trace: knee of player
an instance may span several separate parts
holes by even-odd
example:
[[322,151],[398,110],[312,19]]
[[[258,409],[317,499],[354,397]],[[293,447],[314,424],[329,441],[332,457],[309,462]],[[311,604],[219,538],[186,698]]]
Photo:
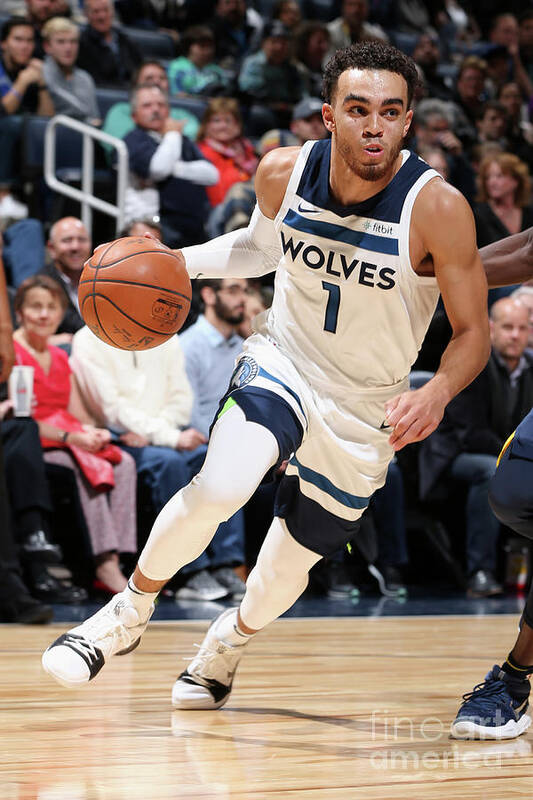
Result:
[[497,471],[492,480],[489,487],[489,503],[495,515],[501,522],[509,527],[513,527],[513,523],[524,518],[527,509],[531,504],[531,500],[529,496],[528,487],[519,485],[509,479],[506,473],[505,464],[503,464]]

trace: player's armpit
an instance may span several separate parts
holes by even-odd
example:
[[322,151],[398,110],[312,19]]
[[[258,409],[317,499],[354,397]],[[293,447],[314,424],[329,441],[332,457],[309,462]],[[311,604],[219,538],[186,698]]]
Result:
[[425,251],[430,253],[433,261],[435,273],[449,320],[453,331],[451,340],[443,355],[438,371],[430,383],[433,389],[437,383],[445,404],[476,377],[488,360],[490,348],[487,302],[487,282],[476,245],[475,225],[470,207],[462,195],[447,183],[432,181],[420,192],[413,214],[416,235],[420,236]]
[[277,148],[266,154],[260,161],[255,178],[255,188],[258,204],[263,214],[271,219],[275,218],[281,206],[291,174],[301,149],[300,147],[292,147]]

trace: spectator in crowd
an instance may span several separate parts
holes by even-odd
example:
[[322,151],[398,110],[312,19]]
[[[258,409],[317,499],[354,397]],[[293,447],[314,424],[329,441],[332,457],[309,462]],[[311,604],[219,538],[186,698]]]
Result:
[[215,51],[215,43],[213,31],[207,26],[194,26],[186,30],[181,41],[183,55],[169,63],[168,76],[170,91],[171,95],[189,94],[193,95],[197,94],[210,95],[218,93],[224,88],[229,95],[228,86],[228,74],[214,61]]
[[126,215],[129,220],[144,215],[160,215],[166,243],[173,247],[199,243],[205,239],[204,224],[208,202],[205,187],[215,185],[219,178],[217,168],[205,159],[197,147],[182,134],[184,123],[170,118],[167,97],[159,87],[141,85],[132,92],[131,106],[136,128],[124,137],[128,149],[131,180],[126,203]]
[[422,76],[427,94],[430,98],[437,98],[447,102],[453,99],[453,90],[448,86],[443,78],[438,73],[438,67],[442,60],[438,38],[430,33],[422,33],[418,38],[415,45],[412,56],[414,60],[423,72]]
[[449,180],[449,167],[446,154],[442,147],[427,145],[429,146],[419,148],[418,153],[421,157],[447,181]]
[[217,63],[236,76],[245,57],[256,49],[261,39],[262,24],[260,16],[247,7],[246,0],[217,0],[214,16],[207,23],[213,32],[216,50],[215,54]]
[[529,311],[529,335],[527,348],[525,352],[527,356],[533,357],[533,286],[523,284],[514,289],[510,296],[513,299],[519,301],[527,307]]
[[467,485],[466,518],[466,556],[468,575],[468,593],[472,596],[486,596],[501,593],[501,587],[495,579],[498,551],[499,523],[488,505],[488,484],[495,470],[498,455],[505,441],[533,404],[533,361],[525,353],[529,335],[529,309],[519,301],[509,298],[502,298],[493,304],[490,313],[492,351],[488,364],[476,379],[448,404],[443,420],[436,431],[422,443],[420,454],[420,494],[425,498],[441,478],[451,479]]
[[413,129],[416,135],[411,145],[416,152],[429,146],[439,146],[445,151],[449,170],[449,182],[461,191],[469,201],[473,201],[476,192],[474,172],[464,154],[462,143],[452,130],[453,118],[453,111],[449,104],[437,99],[426,98],[418,104],[415,112]]
[[257,106],[252,106],[252,114],[262,114],[262,132],[269,128],[275,127],[288,128],[290,121],[293,107],[302,97],[305,91],[304,82],[296,65],[290,55],[290,33],[281,22],[275,21],[265,28],[261,49],[245,59],[240,72],[238,81],[240,90],[245,93]]
[[481,164],[479,174],[479,201],[474,207],[478,247],[483,247],[507,236],[525,230],[533,225],[533,208],[530,204],[531,200],[531,183],[528,168],[519,158],[511,153],[503,152],[487,157]]
[[141,60],[142,56],[137,47],[120,28],[114,26],[114,13],[112,0],[85,0],[84,7],[88,22],[87,27],[81,32],[79,47],[78,66],[90,73],[97,85],[127,86],[134,70]]
[[43,274],[28,279],[19,287],[14,304],[21,325],[13,334],[18,363],[34,367],[34,403],[33,416],[38,422],[45,461],[73,469],[89,534],[98,587],[113,593],[123,590],[127,581],[120,568],[119,553],[135,553],[137,549],[135,492],[136,482],[135,462],[129,455],[109,446],[110,432],[92,425],[85,412],[64,351],[48,343],[56,331],[66,307],[64,293],[54,280]]
[[507,120],[506,137],[509,150],[527,163],[529,167],[533,168],[533,125],[522,118],[522,96],[518,84],[511,82],[502,86],[498,94],[498,101],[505,107],[507,114]]
[[9,285],[16,289],[25,278],[35,274],[43,269],[45,261],[45,252],[43,230],[41,222],[36,219],[24,219],[12,222],[9,218],[4,218],[2,214],[2,204],[0,201],[0,229],[6,225],[0,236],[0,258],[3,257]]
[[54,105],[55,113],[61,113],[96,126],[101,124],[100,114],[96,97],[96,89],[93,79],[89,73],[75,66],[79,47],[79,30],[77,25],[66,18],[54,17],[43,26],[42,32],[44,49],[46,53],[43,69],[43,76]]
[[330,34],[327,26],[319,21],[311,20],[302,23],[294,32],[295,56],[304,81],[306,93],[315,96],[320,96],[322,92],[322,71],[323,63],[330,46]]
[[215,185],[207,187],[207,195],[212,207],[223,201],[229,188],[236,182],[247,181],[253,176],[257,167],[258,160],[251,142],[242,135],[242,120],[237,100],[230,98],[215,98],[210,100],[198,133],[198,146],[203,155],[218,169],[219,179]]
[[323,102],[315,97],[307,97],[302,100],[294,107],[292,117],[290,128],[292,134],[297,137],[298,144],[302,145],[307,141],[327,138],[328,132],[324,125],[322,115],[322,110]]
[[[34,624],[44,624],[50,622],[53,616],[53,609],[32,596],[23,579],[21,566],[11,529],[10,510],[4,472],[1,443],[0,439],[0,622],[5,623]],[[0,403],[0,422],[11,407],[10,401],[5,400]]]
[[33,57],[35,38],[32,24],[22,17],[12,17],[6,21],[2,27],[0,38],[0,151],[3,155],[0,159],[0,191],[2,198],[6,197],[11,209],[15,209],[19,217],[27,214],[27,210],[18,203],[9,191],[19,172],[19,162],[17,149],[23,121],[20,115],[24,113],[34,113],[44,116],[51,116],[54,112],[53,104],[45,85],[42,68],[42,61]]
[[505,108],[499,101],[491,100],[485,103],[476,124],[479,143],[496,142],[505,150],[507,144],[505,135],[507,124],[507,113]]
[[[86,326],[75,335],[73,343],[72,365],[87,407],[99,423],[112,429],[121,445],[135,460],[140,480],[149,488],[154,512],[158,513],[178,489],[186,485],[199,470],[205,457],[207,434],[190,425],[193,396],[185,369],[183,352],[178,337],[173,337],[159,347],[135,353],[118,350],[99,341]],[[204,601],[220,599],[228,594],[228,589],[205,569],[206,561],[197,560],[180,574],[187,579],[179,591],[179,598]],[[233,544],[225,539],[228,534],[235,541],[235,533],[227,523],[217,531],[214,547],[233,553]]]
[[[32,597],[22,578],[21,565],[12,535],[10,513],[2,449],[2,438],[0,434],[0,621],[5,622],[28,623],[46,623],[52,619],[52,609]],[[0,330],[0,382],[4,383],[8,379],[15,357],[12,335],[11,317],[6,282],[0,252],[0,316],[2,323]],[[3,400],[0,404],[0,432],[3,418],[11,411],[11,401]]]
[[[87,592],[64,579],[59,579],[48,569],[49,565],[59,565],[62,559],[61,549],[50,540],[50,525],[52,506],[37,422],[33,420],[17,418],[7,419],[3,418],[0,430],[10,508],[12,512],[12,530],[17,543],[27,585],[32,595],[48,603],[78,603],[87,600]],[[5,403],[0,403],[0,410],[5,407]]]
[[492,74],[496,80],[496,88],[511,80],[516,81],[525,97],[530,97],[533,93],[533,83],[528,74],[521,59],[519,44],[519,27],[517,19],[513,13],[504,12],[494,17],[492,21],[489,33],[489,42],[502,50],[500,71]]
[[[220,402],[228,386],[237,358],[241,352],[243,340],[236,332],[236,327],[244,321],[247,280],[237,279],[206,280],[199,282],[201,298],[204,310],[195,323],[179,336],[185,359],[185,366],[193,394],[193,405],[190,423],[208,438],[210,427],[218,413],[225,413]],[[225,536],[220,529],[213,545],[194,563],[196,568],[209,566],[216,580],[228,589],[236,599],[244,594],[244,584],[230,568],[244,565],[244,515],[242,508],[225,523]]]
[[475,123],[481,112],[486,99],[485,84],[487,73],[487,65],[485,61],[476,56],[466,56],[460,66],[456,81],[453,101],[462,112],[470,125],[471,131],[465,131],[463,141],[468,137],[470,143],[474,143],[476,139],[475,128]]
[[[42,61],[33,57],[35,40],[32,24],[20,17],[12,17],[4,23],[0,37],[2,54],[0,60],[0,96],[4,114],[13,114],[25,112],[38,114],[42,116],[51,116],[55,111],[44,81]],[[2,154],[5,158],[5,149]]]
[[[123,138],[136,127],[132,117],[130,102],[122,101],[114,104],[109,110],[106,115],[103,127],[103,131],[118,138]],[[160,62],[152,60],[148,60],[141,63],[134,73],[132,80],[132,90],[141,85],[146,86],[157,86],[167,95],[169,90],[169,83],[166,71]],[[172,119],[184,122],[183,134],[192,140],[196,140],[199,122],[196,116],[184,109],[173,107],[169,111]]]
[[521,12],[519,19],[519,32],[518,37],[520,53],[520,58],[530,80],[533,81],[533,8]]
[[278,0],[273,4],[271,16],[272,20],[278,20],[288,28],[291,32],[295,33],[302,20],[302,12],[299,3],[295,0]]
[[147,217],[145,218],[135,219],[129,224],[119,233],[119,237],[134,236],[144,236],[145,233],[149,233],[157,239],[162,241],[162,229],[158,217]]
[[[35,43],[34,56],[39,59],[44,59],[44,52],[42,38],[42,28],[47,21],[54,16],[61,15],[62,11],[57,0],[25,0],[24,16],[33,26],[35,37]],[[20,13],[21,10],[19,2],[19,10],[15,13]],[[62,15],[67,16],[67,14]]]
[[73,334],[84,325],[79,309],[78,296],[78,283],[85,262],[91,254],[91,242],[88,231],[80,220],[74,217],[65,217],[55,222],[50,231],[47,246],[51,261],[45,266],[43,273],[47,275],[59,283],[63,297],[62,306],[64,310],[64,314],[57,328],[51,336],[51,344],[58,345],[70,344]]
[[362,41],[376,39],[388,42],[388,36],[380,26],[368,22],[369,7],[368,0],[343,0],[342,5],[341,16],[337,18],[328,24],[330,36],[330,55],[337,50]]
[[271,298],[266,298],[266,290],[262,290],[249,286],[245,297],[244,316],[241,322],[237,324],[235,330],[242,339],[246,339],[253,334],[253,321],[256,316],[266,310],[271,304]]

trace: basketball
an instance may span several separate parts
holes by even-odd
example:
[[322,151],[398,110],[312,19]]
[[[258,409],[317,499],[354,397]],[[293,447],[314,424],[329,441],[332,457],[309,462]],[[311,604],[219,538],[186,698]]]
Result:
[[182,256],[175,253],[159,241],[145,237],[129,236],[99,246],[85,263],[79,282],[78,296],[81,315],[88,326],[101,340],[117,348],[127,350],[144,350],[152,348],[166,341],[182,327],[188,314],[191,300],[191,285]]

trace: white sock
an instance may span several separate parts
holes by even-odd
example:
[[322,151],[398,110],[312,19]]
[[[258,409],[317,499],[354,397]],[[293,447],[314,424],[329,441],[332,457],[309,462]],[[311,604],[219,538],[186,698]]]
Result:
[[123,592],[124,597],[135,607],[139,614],[140,620],[145,620],[148,616],[152,606],[159,592],[144,592],[137,588],[132,577],[130,577],[127,586]]
[[235,609],[233,613],[226,616],[220,620],[215,625],[215,630],[219,638],[226,644],[232,646],[242,646],[246,644],[254,634],[246,634],[240,629],[237,623],[237,617],[238,609]]

